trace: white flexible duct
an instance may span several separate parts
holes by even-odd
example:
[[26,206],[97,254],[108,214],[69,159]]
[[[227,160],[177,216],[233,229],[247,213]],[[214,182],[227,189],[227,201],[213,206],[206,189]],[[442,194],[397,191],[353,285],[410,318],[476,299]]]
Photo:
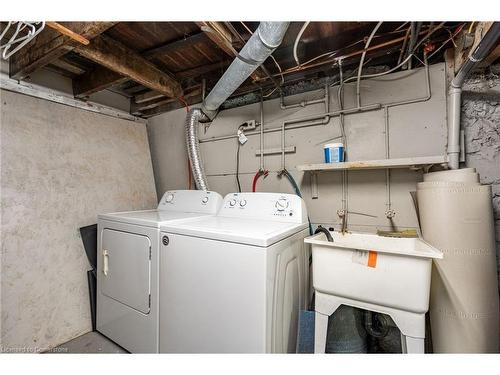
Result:
[[258,28],[248,41],[203,102],[202,109],[194,109],[189,112],[186,119],[186,139],[189,158],[193,176],[197,189],[202,190],[208,190],[208,185],[206,176],[200,154],[198,139],[198,126],[200,121],[204,122],[213,120],[217,113],[219,107],[275,50],[281,43],[290,23],[288,22],[261,22]]

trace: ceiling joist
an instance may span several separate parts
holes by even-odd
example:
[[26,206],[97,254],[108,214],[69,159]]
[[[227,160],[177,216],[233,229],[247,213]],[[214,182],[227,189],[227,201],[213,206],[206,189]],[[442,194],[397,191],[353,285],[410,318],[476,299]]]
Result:
[[[122,83],[122,82],[128,78],[104,67],[99,67],[92,71],[88,72],[75,79],[75,83],[73,89],[75,98],[84,98],[96,92],[101,91],[109,87]],[[204,33],[201,32],[196,34],[147,50],[141,53],[142,57],[150,61],[163,55],[175,52],[193,45],[207,39]],[[155,98],[165,96],[158,92],[153,91],[152,94]]]
[[[218,22],[205,21],[201,22],[195,22],[200,28],[208,37],[213,42],[222,50],[228,55],[232,57],[237,57],[238,53],[233,46],[233,42],[234,44],[232,33],[223,22]],[[251,78],[254,80],[264,79],[265,75],[260,72],[261,71],[256,70],[251,74]]]
[[[35,71],[49,64],[81,44],[68,36],[62,34],[55,30],[46,28],[34,40],[29,43],[21,50],[10,58],[10,77],[19,80],[23,79]],[[116,22],[61,22],[64,27],[81,36],[86,39],[91,40],[116,24]]]
[[164,72],[159,69],[153,64],[134,51],[120,43],[106,36],[99,36],[92,41],[88,46],[78,46],[75,50],[76,53],[114,72],[137,82],[144,86],[161,93],[166,96],[172,98],[182,96],[182,89],[180,83]]

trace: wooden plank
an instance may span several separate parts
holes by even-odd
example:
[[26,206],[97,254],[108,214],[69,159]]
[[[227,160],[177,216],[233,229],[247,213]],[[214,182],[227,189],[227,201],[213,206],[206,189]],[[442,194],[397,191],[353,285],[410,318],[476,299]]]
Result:
[[[105,89],[116,84],[123,82],[123,76],[103,67],[99,69],[98,74],[89,72],[75,80],[76,84],[74,84],[74,93],[75,97],[85,97],[91,94]],[[190,46],[198,42],[207,39],[204,33],[200,32],[189,37],[148,50],[142,53],[141,56],[150,61],[155,58],[167,53],[171,53]],[[155,91],[137,96],[135,100],[138,104],[144,101],[156,99],[164,95]],[[103,72],[107,69],[107,73]]]
[[176,52],[183,49],[188,48],[195,44],[206,40],[206,35],[203,31],[198,33],[179,40],[162,45],[145,51],[140,54],[148,60],[154,58],[170,53]]
[[[26,78],[30,74],[57,59],[81,44],[65,35],[61,34],[55,30],[47,28],[42,31],[37,37],[17,53],[10,58],[10,77],[18,80]],[[116,24],[116,22],[61,22],[62,25],[85,38],[91,40]]]
[[[176,102],[183,104],[177,100],[179,99],[174,99],[161,96],[161,97],[145,102],[141,103],[131,102],[131,114],[140,114],[144,111],[167,104],[171,103]],[[191,98],[196,97],[201,95],[201,87],[197,87],[184,95],[184,100],[188,101],[187,100]]]
[[194,78],[205,74],[210,73],[216,70],[224,70],[230,65],[231,61],[224,60],[216,63],[205,65],[200,66],[182,71],[176,72],[175,74],[177,78],[183,79]]
[[[236,57],[238,53],[233,46],[233,39],[231,31],[225,26],[223,22],[215,22],[205,21],[203,22],[196,22],[202,31],[206,32],[207,36],[211,40],[222,50],[227,54],[232,57]],[[258,80],[263,79],[267,76],[260,71],[256,70],[251,74],[251,78],[255,81]]]
[[76,98],[84,98],[94,93],[104,90],[109,87],[127,81],[129,78],[106,68],[101,66],[99,66],[94,69],[83,74],[73,79],[73,93]]
[[211,40],[222,50],[230,56],[235,57],[237,53],[232,46],[233,39],[231,32],[227,28],[222,22],[217,22],[204,21],[200,22],[195,22],[200,28],[208,37]]
[[63,70],[65,70],[69,72],[73,75],[80,75],[85,73],[85,70],[84,70],[80,67],[67,61],[68,60],[58,59],[57,59],[53,61],[52,60],[51,64]]
[[149,61],[145,59],[136,52],[109,37],[103,36],[99,36],[92,41],[88,46],[80,46],[75,48],[75,52],[86,58],[99,64],[114,72],[129,78],[151,89],[159,92],[168,97],[178,97],[182,95],[182,89],[180,83],[159,69]]
[[64,35],[65,35],[78,42],[85,45],[87,45],[91,42],[89,40],[76,33],[57,22],[49,21],[47,21],[46,24],[48,26]]
[[139,104],[164,97],[164,95],[158,92],[154,91],[150,91],[145,93],[136,95],[134,98],[134,103]]
[[472,46],[466,48],[463,43],[464,41],[464,35],[469,31],[465,27],[455,39],[457,42],[457,46],[455,49],[455,53],[454,57],[455,61],[455,73],[458,73],[463,65],[465,63],[481,41],[483,37],[488,31],[493,24],[493,22],[478,22],[474,30],[474,40]]
[[[143,117],[147,118],[158,115],[162,113],[185,107],[183,103],[178,100],[173,100],[168,103],[146,110],[141,111]],[[202,102],[202,98],[200,94],[192,97],[186,98],[186,101],[189,106]]]
[[326,163],[314,164],[298,165],[297,168],[300,171],[325,171],[348,170],[375,169],[410,168],[426,165],[439,164],[443,164],[447,163],[447,155],[440,155],[438,156],[416,157],[402,158],[388,159],[374,160],[356,161],[336,163]]

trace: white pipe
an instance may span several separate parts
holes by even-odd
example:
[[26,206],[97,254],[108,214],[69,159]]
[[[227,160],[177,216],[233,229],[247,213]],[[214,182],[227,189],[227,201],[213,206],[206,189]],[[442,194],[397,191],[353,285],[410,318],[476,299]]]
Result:
[[451,169],[459,169],[460,145],[460,132],[461,110],[461,101],[462,87],[452,87],[449,88],[448,99],[448,146],[447,150],[448,158],[448,167]]
[[494,22],[482,39],[475,50],[471,53],[466,61],[451,83],[448,95],[448,145],[447,149],[448,159],[448,165],[450,169],[459,169],[460,143],[461,100],[462,87],[465,80],[478,63],[488,56],[491,49],[495,46],[500,34],[500,22]]

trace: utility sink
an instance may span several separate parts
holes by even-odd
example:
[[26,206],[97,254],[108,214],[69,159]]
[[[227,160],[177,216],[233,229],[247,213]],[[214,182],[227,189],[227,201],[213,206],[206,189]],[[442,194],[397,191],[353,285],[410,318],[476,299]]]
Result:
[[315,291],[371,304],[386,306],[392,308],[421,314],[428,311],[432,259],[441,259],[444,255],[438,250],[419,238],[405,238],[383,237],[375,234],[330,232],[334,242],[327,242],[326,236],[322,233],[306,238],[305,242],[311,244],[313,261],[313,286]]

